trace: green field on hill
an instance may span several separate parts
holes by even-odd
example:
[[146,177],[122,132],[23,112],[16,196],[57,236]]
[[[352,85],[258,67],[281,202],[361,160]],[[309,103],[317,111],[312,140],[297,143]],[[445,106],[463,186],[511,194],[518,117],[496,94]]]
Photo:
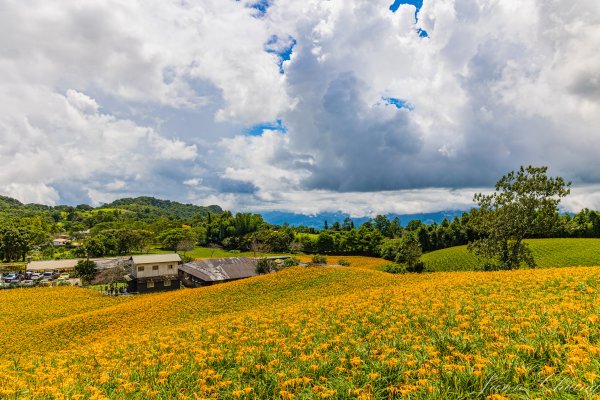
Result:
[[[600,239],[558,238],[556,239],[531,239],[526,241],[531,249],[538,267],[542,268],[576,266],[600,266]],[[483,261],[469,252],[465,246],[458,246],[427,253],[422,256],[427,271],[463,271],[472,270],[482,265]]]

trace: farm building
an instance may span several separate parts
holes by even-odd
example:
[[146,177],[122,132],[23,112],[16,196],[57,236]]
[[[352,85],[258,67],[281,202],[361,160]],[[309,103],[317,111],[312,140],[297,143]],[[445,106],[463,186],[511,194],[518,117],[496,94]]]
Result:
[[128,288],[129,292],[134,293],[145,293],[157,291],[166,291],[180,289],[180,282],[178,274],[178,266],[181,261],[180,255],[173,253],[171,254],[160,254],[133,256],[130,259],[132,263],[132,279],[129,283]]
[[[65,259],[63,260],[56,260],[34,261],[29,262],[26,268],[27,271],[34,272],[57,271],[68,272],[73,270],[80,259]],[[99,272],[103,270],[110,269],[119,266],[127,266],[131,263],[130,258],[95,258],[97,259],[90,259],[95,262]]]
[[64,260],[56,260],[36,261],[32,261],[27,264],[26,270],[32,272],[58,271],[70,271],[74,269],[79,259],[66,259]]
[[179,266],[179,276],[184,286],[189,287],[208,286],[216,283],[220,283],[256,276],[256,260],[249,258],[221,258],[217,259],[196,260]]
[[54,240],[53,238],[52,244],[54,247],[58,247],[65,246],[68,244],[69,244],[69,240],[65,238],[55,238]]

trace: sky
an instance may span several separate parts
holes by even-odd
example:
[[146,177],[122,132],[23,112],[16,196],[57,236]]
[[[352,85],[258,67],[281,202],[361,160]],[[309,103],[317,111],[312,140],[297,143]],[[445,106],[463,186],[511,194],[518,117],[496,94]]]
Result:
[[146,195],[201,205],[216,204],[234,211],[279,210],[306,213],[341,210],[357,217],[379,213],[411,213],[470,208],[474,192],[489,190],[502,175],[523,165],[548,166],[550,174],[573,182],[572,196],[562,201],[566,210],[577,211],[584,207],[600,209],[600,4],[597,0],[258,0],[132,0],[40,1],[0,0],[0,194],[40,204],[99,204],[119,198]]

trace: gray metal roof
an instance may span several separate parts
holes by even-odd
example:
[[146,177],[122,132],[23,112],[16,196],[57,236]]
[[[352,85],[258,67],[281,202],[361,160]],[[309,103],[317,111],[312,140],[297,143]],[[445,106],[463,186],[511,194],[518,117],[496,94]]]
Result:
[[221,258],[215,259],[196,260],[179,266],[179,270],[187,273],[197,278],[207,282],[213,282],[252,277],[257,275],[256,270],[256,260],[249,258]]
[[117,258],[112,258],[92,259],[95,261],[98,271],[119,267],[127,268],[130,264],[130,258],[116,257]]
[[64,259],[62,260],[56,260],[36,261],[32,261],[28,263],[26,270],[29,271],[47,271],[69,269],[74,269],[79,259]]
[[146,264],[157,263],[172,262],[177,263],[181,261],[179,254],[175,253],[170,253],[168,254],[160,254],[140,255],[132,256],[131,258],[135,264]]
[[[34,261],[29,262],[26,269],[29,271],[50,271],[57,270],[74,269],[77,263],[81,259],[64,259],[62,260],[56,260]],[[113,268],[119,266],[126,266],[129,262],[129,258],[100,258],[96,259],[90,259],[95,262],[99,271],[101,270]]]

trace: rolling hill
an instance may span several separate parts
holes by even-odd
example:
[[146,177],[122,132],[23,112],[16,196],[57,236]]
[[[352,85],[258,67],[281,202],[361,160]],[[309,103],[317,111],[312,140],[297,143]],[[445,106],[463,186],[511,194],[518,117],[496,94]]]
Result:
[[[351,268],[321,267],[296,267],[272,274],[210,287],[134,297],[108,298],[86,289],[67,287],[27,289],[0,292],[0,344],[9,357],[0,358],[0,396],[10,398],[115,398],[126,399],[153,398],[268,398],[293,399],[348,398],[365,399],[406,397],[420,399],[509,398],[523,386],[529,396],[548,398],[547,387],[554,387],[553,398],[565,398],[575,384],[584,387],[594,380],[600,358],[598,314],[598,268],[568,268],[484,273],[466,272],[395,276],[365,268],[382,260],[356,257]],[[519,386],[500,385],[518,379]],[[493,378],[499,385],[485,384]]]
[[[530,239],[526,241],[530,246],[538,267],[546,268],[553,267],[582,266],[595,266],[600,265],[600,239],[594,238],[556,238],[552,239]],[[467,250],[466,246],[458,246],[428,253],[423,255],[421,259],[425,262],[427,271],[463,271],[472,270],[482,265],[483,261],[479,259]]]

